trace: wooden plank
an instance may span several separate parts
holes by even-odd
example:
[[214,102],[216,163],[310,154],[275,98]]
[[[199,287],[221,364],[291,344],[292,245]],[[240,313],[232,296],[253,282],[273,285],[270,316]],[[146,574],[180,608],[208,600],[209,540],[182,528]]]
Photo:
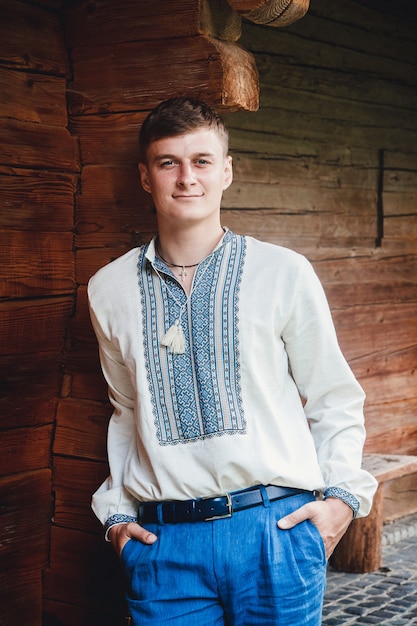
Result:
[[[415,366],[417,354],[417,342],[414,330],[414,345],[405,350],[385,349],[384,336],[380,336],[381,351],[376,354],[371,352],[351,362],[356,375],[360,380],[367,393],[368,403],[391,404],[398,402],[399,407],[405,397],[411,402],[412,398],[417,396],[417,389],[415,383]],[[403,333],[408,336],[414,329],[405,327]],[[395,426],[400,427],[400,411],[397,416],[398,422]],[[381,420],[385,419],[381,415]],[[386,417],[390,421],[390,416]]]
[[[107,428],[112,409],[106,404],[78,401],[67,397],[58,404],[56,431],[54,445],[54,454],[58,454],[101,461],[106,461],[107,455],[106,448]],[[74,421],[74,415],[78,417]]]
[[316,17],[328,23],[327,28],[321,30],[329,31],[326,36],[332,36],[331,31],[343,24],[342,40],[337,38],[336,43],[349,49],[354,45],[356,49],[366,50],[380,57],[387,55],[386,38],[390,37],[390,55],[395,58],[413,60],[413,56],[408,56],[412,51],[411,45],[415,47],[415,31],[413,19],[413,8],[412,4],[398,2],[394,4],[388,0],[378,0],[373,4],[372,0],[359,4],[351,1],[341,5],[334,5],[330,6],[323,0],[316,0],[309,15],[312,19]]
[[67,126],[66,91],[66,82],[64,77],[57,77],[12,70],[0,66],[0,93],[2,93],[1,116],[29,122],[42,123],[52,125]]
[[82,192],[77,200],[77,220],[76,243],[78,249],[107,246],[110,242],[114,246],[117,240],[133,244],[134,238],[134,233],[144,230],[156,230],[156,217],[151,196],[141,188],[137,166],[87,166],[83,168],[81,182]]
[[262,210],[248,209],[243,212],[224,209],[222,213],[222,224],[235,232],[251,235],[264,241],[293,247],[304,238],[308,240],[314,237],[315,245],[340,248],[348,248],[360,245],[374,246],[375,236],[374,228],[375,222],[373,215],[363,218],[359,215],[355,216],[342,216],[329,213],[310,213],[290,215],[280,210]]
[[3,65],[7,65],[14,68],[21,68],[49,74],[65,76],[67,72],[67,54],[59,15],[37,6],[32,6],[24,2],[18,1],[0,0],[0,56]]
[[382,248],[375,248],[351,257],[347,254],[331,255],[330,250],[327,256],[313,261],[313,265],[323,284],[332,309],[349,307],[358,304],[362,305],[380,303],[392,304],[394,292],[396,302],[411,302],[415,301],[417,286],[417,254],[395,254]]
[[66,34],[68,46],[72,49],[78,49],[82,47],[96,48],[104,42],[111,45],[133,41],[141,41],[153,39],[164,39],[168,33],[173,34],[177,37],[187,37],[199,34],[199,25],[200,19],[199,2],[191,2],[187,0],[178,0],[174,5],[171,1],[143,2],[139,5],[135,0],[119,0],[116,5],[112,0],[96,0],[93,5],[87,0],[82,0],[74,6],[67,5],[65,15]]
[[0,441],[0,476],[15,474],[48,467],[50,463],[50,453],[52,438],[53,428],[52,424],[36,427],[20,428],[8,430],[3,430]]
[[[381,105],[404,110],[405,114],[409,116],[411,111],[417,107],[417,94],[412,85],[405,83],[391,84],[376,72],[366,78],[359,76],[356,71],[335,71],[335,68],[323,68],[316,66],[306,66],[305,63],[295,64],[290,63],[287,55],[279,56],[258,52],[256,56],[256,63],[262,82],[262,103],[267,98],[271,98],[273,93],[277,96],[285,95],[286,101],[290,101],[291,94],[294,103],[301,99],[300,104],[307,104],[311,99],[332,98],[336,104],[338,112],[342,112],[342,103],[348,105],[364,103],[372,104],[377,111]],[[268,94],[265,90],[265,86],[277,87],[275,91]]]
[[91,499],[92,495],[109,474],[107,463],[101,463],[85,460],[62,457],[55,454],[53,470],[53,488],[55,496],[54,523],[58,526],[68,527],[73,529],[96,533],[102,537],[103,530],[102,526],[93,513],[91,507]]
[[73,306],[73,299],[68,297],[51,298],[6,302],[0,303],[0,352],[4,355],[33,353],[40,350],[44,352],[61,350],[63,344],[66,325]]
[[107,606],[111,613],[117,608],[124,611],[123,593],[124,595],[123,583],[124,577],[117,557],[109,543],[104,542],[103,537],[88,533],[56,527],[52,527],[51,538],[51,557],[50,566],[44,573],[44,597],[52,598],[56,601],[71,604],[75,602],[81,606],[102,608]]
[[[26,472],[0,478],[1,524],[1,551],[2,571],[17,572],[21,573],[39,571],[47,565],[48,559],[49,529],[52,508],[51,489],[51,472],[47,469],[36,471]],[[30,550],[28,550],[28,537],[30,537]]]
[[416,249],[417,233],[417,215],[402,215],[400,216],[385,217],[384,222],[384,237],[385,241],[390,242],[393,240],[398,240],[403,242],[408,239],[414,243],[414,249]]
[[62,356],[61,351],[45,352],[40,351],[33,354],[28,354],[22,359],[20,355],[2,356],[0,363],[0,384],[1,388],[0,401],[0,429],[22,428],[28,426],[36,426],[53,422],[55,417],[57,398],[60,392]]
[[77,293],[76,307],[74,316],[70,319],[68,327],[68,335],[73,343],[72,346],[80,344],[82,346],[87,349],[92,348],[95,353],[97,352],[97,344],[95,335],[91,324],[88,306],[87,286],[79,286]]
[[130,42],[118,45],[116,54],[113,46],[103,46],[92,49],[82,48],[83,59],[79,57],[80,50],[73,50],[74,81],[69,90],[69,106],[72,116],[79,115],[150,109],[168,96],[185,94],[196,97],[202,97],[213,105],[256,110],[258,103],[258,88],[257,73],[253,57],[241,47],[231,42],[225,42],[204,36],[190,38],[154,40],[145,42]]
[[[369,16],[364,22],[358,21],[350,27],[346,23],[357,13],[358,3],[350,2],[343,5],[343,17],[337,21],[324,17],[317,16],[312,9],[306,17],[283,31],[279,30],[257,28],[248,23],[243,25],[243,32],[240,43],[256,55],[257,51],[286,59],[289,64],[334,69],[340,72],[348,72],[356,74],[358,78],[377,75],[389,81],[400,81],[412,85],[415,74],[416,43],[414,34],[410,39],[390,33],[384,37],[376,26],[373,16]],[[400,29],[404,32],[406,27],[403,22]],[[391,57],[391,45],[394,51]],[[374,51],[377,46],[379,54]],[[389,40],[389,49],[386,47]]]
[[[348,153],[353,149],[374,150],[377,157],[377,146],[389,145],[390,149],[404,151],[404,146],[411,145],[417,138],[417,131],[415,125],[415,114],[410,112],[407,117],[403,112],[401,124],[397,124],[388,106],[380,115],[375,114],[376,120],[372,124],[372,107],[359,109],[349,105],[346,115],[342,113],[346,103],[340,102],[336,111],[334,103],[327,99],[327,112],[323,106],[323,100],[320,96],[314,97],[310,94],[301,99],[300,94],[291,98],[292,105],[280,107],[280,94],[274,93],[269,100],[269,104],[261,106],[259,114],[239,116],[239,124],[242,129],[254,133],[271,133],[270,142],[274,141],[282,151],[281,137],[294,140],[299,139],[302,143],[299,149],[303,155],[303,146],[308,141],[316,142],[316,151],[320,149],[324,154],[326,144],[334,146],[334,137],[341,137],[341,144]],[[262,95],[269,88],[261,84]],[[363,114],[364,118],[354,119],[357,113]],[[337,150],[341,151],[341,145]]]
[[417,423],[416,419],[417,411],[417,398],[412,396],[406,396],[401,401],[397,400],[391,403],[380,403],[376,400],[368,402],[366,409],[367,439],[364,450],[368,453],[385,453],[387,454],[395,452],[403,454],[417,455]]
[[0,161],[3,165],[18,166],[27,168],[31,167],[58,170],[76,171],[78,167],[78,147],[76,141],[65,128],[4,119],[0,119],[0,133],[2,137],[0,144]]
[[9,230],[0,230],[0,288],[1,298],[13,298],[32,297],[50,295],[60,295],[73,292],[75,288],[75,273],[73,249],[73,233],[49,233]]
[[366,454],[363,457],[363,461],[362,466],[376,478],[380,483],[403,477],[411,473],[417,472],[417,456],[394,454],[385,454],[381,455],[375,454],[370,455]]
[[129,164],[137,167],[139,156],[138,140],[140,128],[146,116],[144,112],[136,113],[79,116],[72,118],[70,122],[70,127],[72,134],[78,136],[82,161],[83,165],[96,164]]
[[51,231],[56,232],[73,230],[74,220],[74,194],[76,189],[77,179],[75,175],[66,173],[13,168],[0,165],[0,223],[2,228],[12,228],[17,230],[42,231]]
[[[334,89],[328,94],[321,91],[313,93],[302,90],[294,90],[283,87],[279,81],[272,84],[262,82],[262,95],[263,107],[272,110],[279,109],[281,119],[289,110],[293,116],[296,112],[299,117],[297,121],[307,127],[307,120],[315,119],[316,124],[326,125],[330,128],[338,126],[340,130],[340,136],[354,137],[358,142],[361,137],[363,142],[371,133],[374,137],[380,128],[387,128],[393,137],[396,129],[404,136],[409,130],[413,131],[415,125],[416,115],[411,109],[407,98],[398,103],[399,92],[397,95],[397,116],[392,115],[393,105],[367,101],[363,95],[357,99],[352,96],[343,96]],[[363,88],[359,80],[357,86],[358,93]],[[381,138],[378,145],[385,145]],[[404,90],[405,97],[409,90]],[[391,90],[386,86],[388,94]],[[279,117],[276,112],[274,118]],[[310,128],[310,132],[315,129]],[[288,120],[290,124],[290,115]]]
[[384,501],[384,520],[386,523],[417,513],[417,470],[404,475],[398,479],[386,482],[383,487]]
[[[7,571],[0,572],[0,623],[5,626],[12,626],[22,624],[26,626],[44,626],[42,618],[42,572],[39,570],[29,570],[29,569],[17,571],[12,568]],[[27,537],[24,537],[21,542],[27,542]]]
[[412,349],[416,347],[417,312],[415,303],[394,303],[388,304],[378,304],[374,306],[354,306],[349,311],[343,310],[332,311],[340,343],[349,359],[354,360],[373,354],[375,358],[380,355]]
[[98,361],[93,368],[93,372],[88,373],[76,371],[71,375],[71,394],[74,399],[84,399],[104,403],[107,398],[107,386],[102,375]]
[[[78,284],[82,285],[86,285],[93,274],[99,269],[108,263],[117,258],[132,248],[130,236],[126,236],[125,243],[119,243],[118,247],[114,246],[103,247],[95,249],[78,250],[77,255],[77,268],[76,279]],[[151,237],[151,233],[138,233],[137,236],[145,241],[149,241]]]

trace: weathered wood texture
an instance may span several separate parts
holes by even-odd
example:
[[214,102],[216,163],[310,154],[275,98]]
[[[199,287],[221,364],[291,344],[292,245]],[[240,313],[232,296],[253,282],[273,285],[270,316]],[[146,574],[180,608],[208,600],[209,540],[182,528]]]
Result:
[[66,99],[67,54],[60,17],[56,11],[60,3],[51,1],[36,3],[1,0],[0,5],[0,295],[0,349],[2,356],[0,370],[1,443],[0,448],[1,578],[0,623],[14,626],[23,623],[29,626],[40,626],[42,622],[42,572],[48,566],[50,525],[53,512],[51,455],[55,416],[62,380],[62,354],[68,321],[74,307],[75,273],[73,246],[75,173],[78,168],[78,141],[69,133]]
[[226,115],[231,129],[231,144],[235,167],[235,182],[224,198],[224,223],[235,230],[296,249],[310,258],[327,291],[342,347],[367,394],[366,420],[368,435],[366,448],[369,452],[417,454],[417,305],[417,211],[415,201],[417,174],[417,74],[416,13],[410,1],[393,8],[389,2],[331,3],[315,0],[305,18],[282,32],[244,23],[241,43],[254,53],[260,75],[261,105],[258,113]]

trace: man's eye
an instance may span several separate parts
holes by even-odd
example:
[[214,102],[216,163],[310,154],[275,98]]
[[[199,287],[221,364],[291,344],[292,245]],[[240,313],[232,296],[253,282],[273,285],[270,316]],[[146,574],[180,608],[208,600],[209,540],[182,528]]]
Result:
[[198,159],[197,163],[200,165],[204,165],[208,164],[208,161],[207,160],[202,158],[203,159]]

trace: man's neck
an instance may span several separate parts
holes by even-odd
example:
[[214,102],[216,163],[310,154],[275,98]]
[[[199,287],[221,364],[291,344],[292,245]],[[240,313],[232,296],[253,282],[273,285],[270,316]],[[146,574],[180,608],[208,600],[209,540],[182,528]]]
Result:
[[193,228],[177,230],[160,229],[158,239],[158,248],[159,252],[168,263],[183,266],[198,264],[211,253],[220,241],[225,233],[219,223],[218,226],[209,230],[206,228]]

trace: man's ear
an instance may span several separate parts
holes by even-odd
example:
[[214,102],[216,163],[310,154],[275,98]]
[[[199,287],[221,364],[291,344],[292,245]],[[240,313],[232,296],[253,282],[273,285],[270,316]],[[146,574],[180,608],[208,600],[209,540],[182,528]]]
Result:
[[223,190],[226,190],[231,184],[233,180],[233,171],[232,158],[229,154],[225,159],[224,178],[224,185]]
[[147,165],[143,163],[139,163],[138,166],[139,171],[141,180],[141,183],[143,188],[146,192],[151,193],[151,190],[149,182],[149,177]]

